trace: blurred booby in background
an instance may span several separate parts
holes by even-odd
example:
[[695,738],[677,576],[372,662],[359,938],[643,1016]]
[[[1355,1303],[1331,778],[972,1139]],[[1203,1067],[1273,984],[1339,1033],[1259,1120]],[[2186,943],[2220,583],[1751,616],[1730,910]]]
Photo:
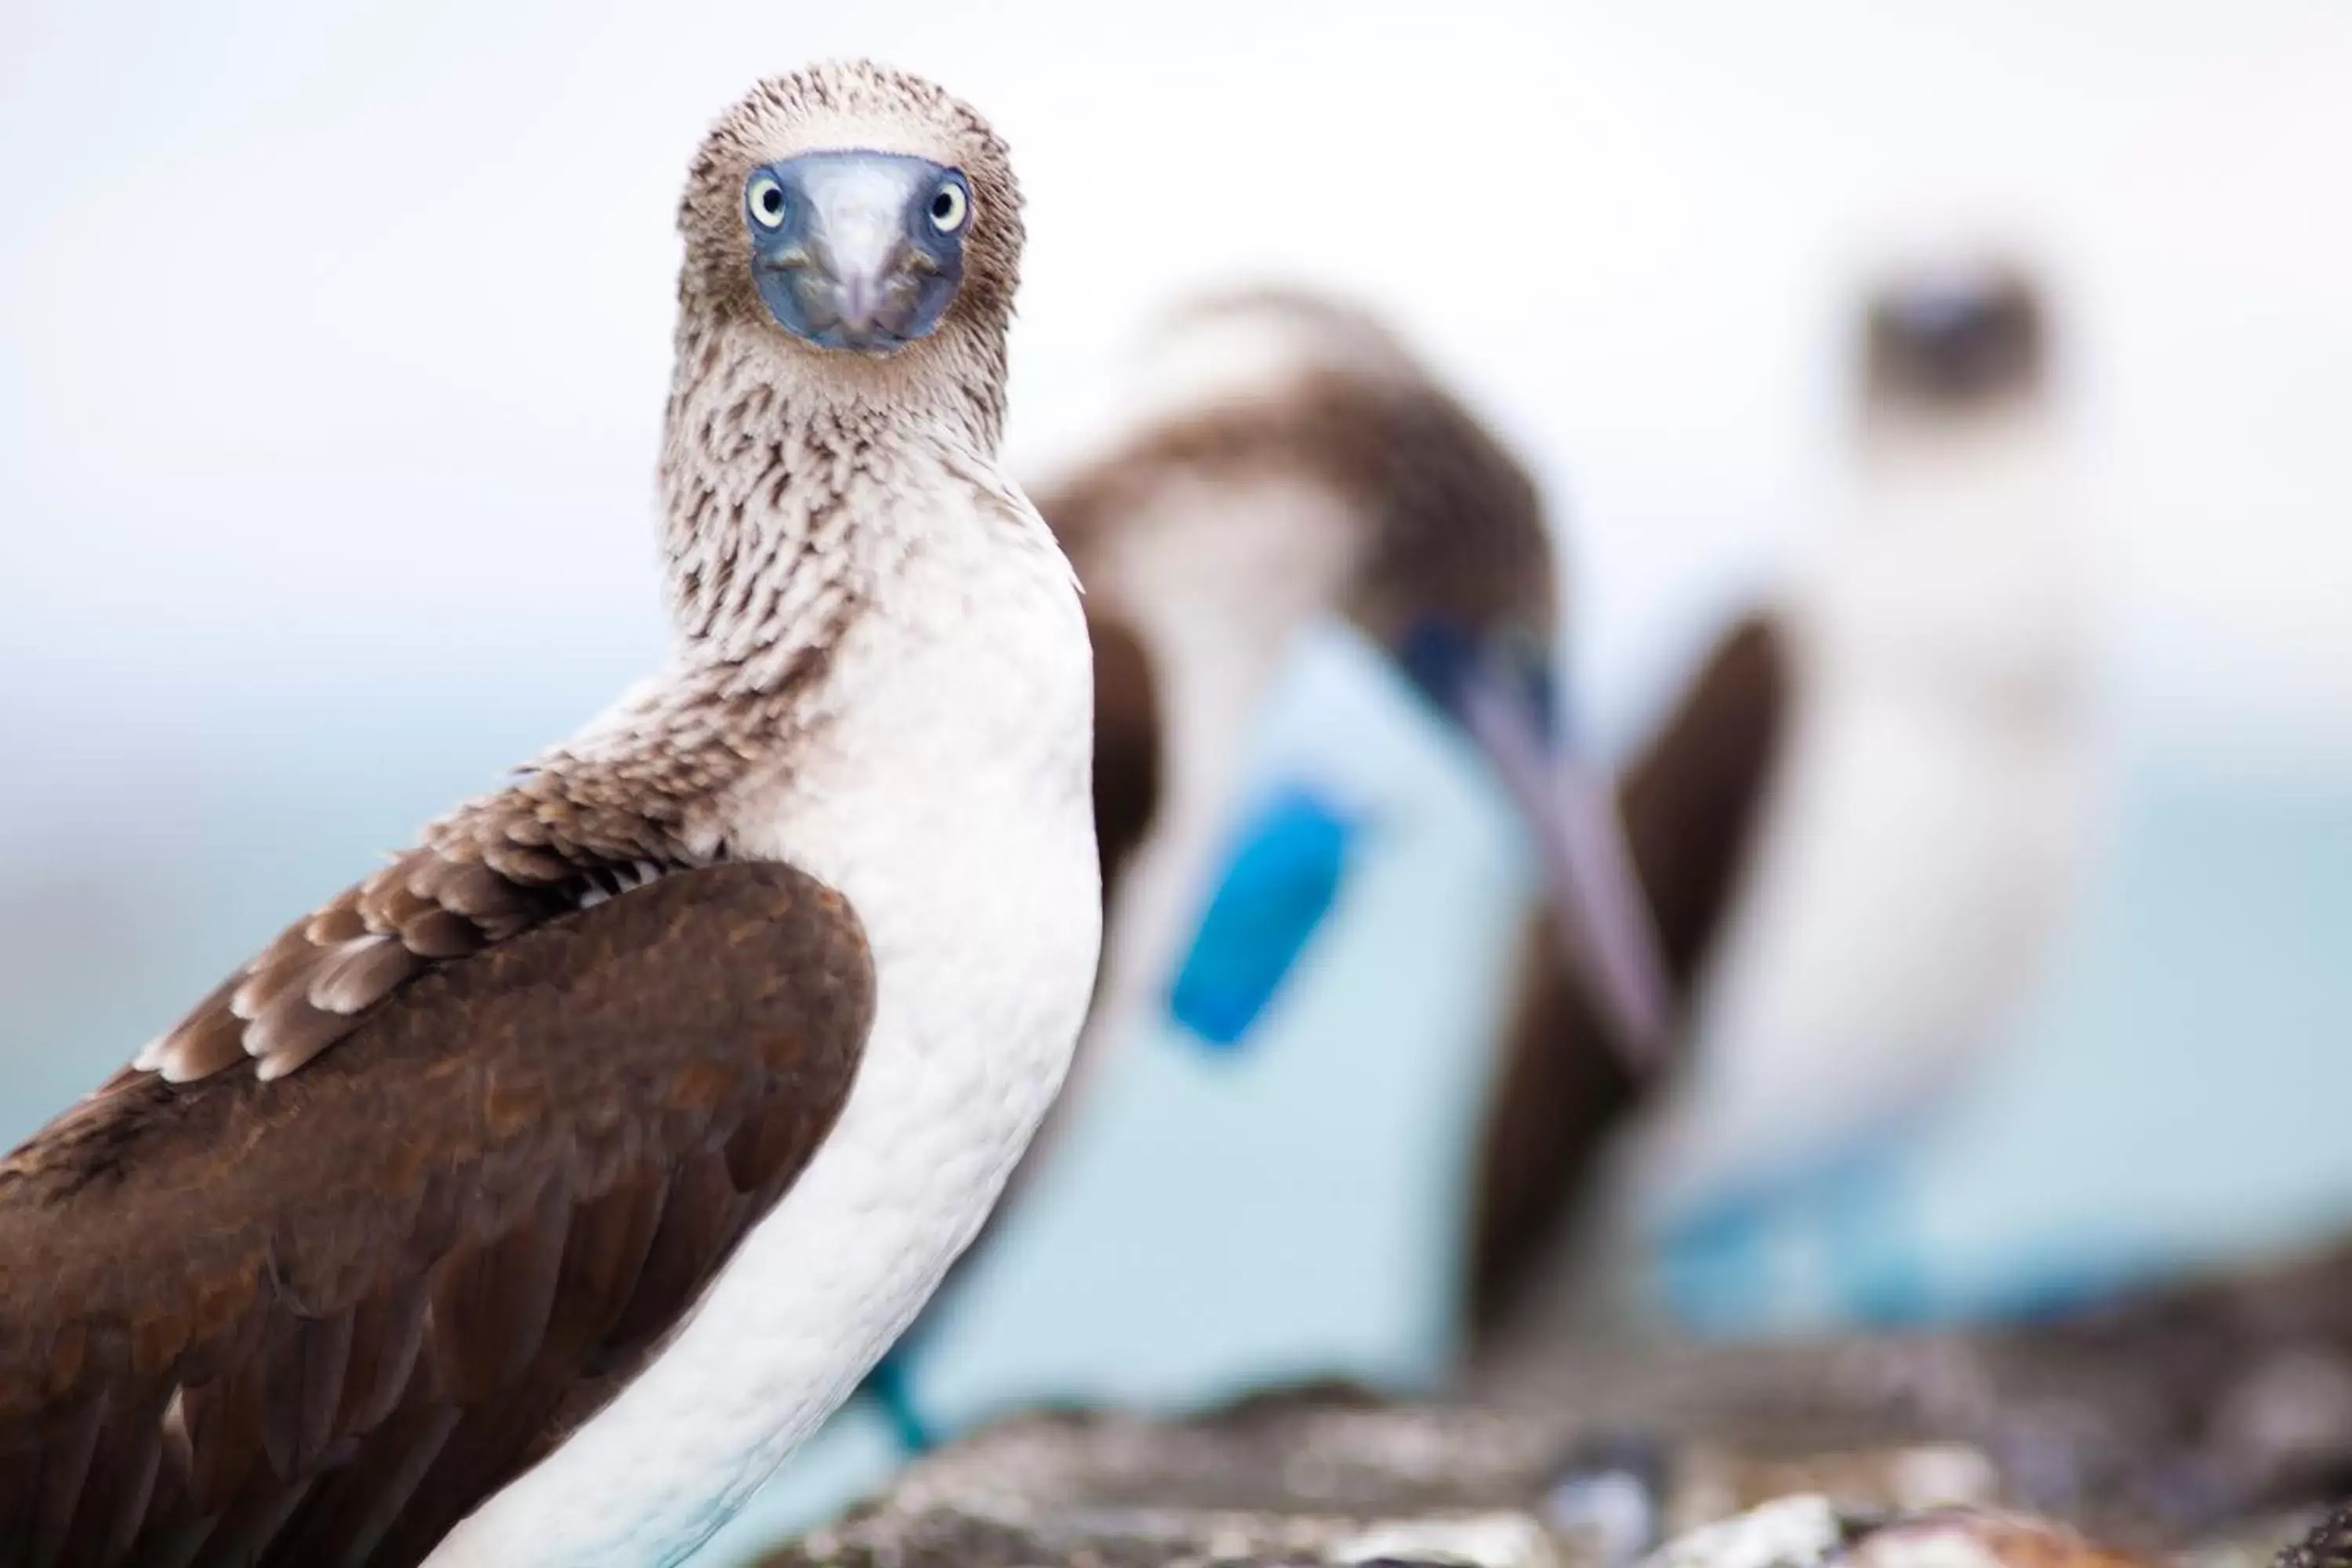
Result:
[[[1255,712],[1303,629],[1334,613],[1369,640],[1484,756],[1536,837],[1556,920],[1545,928],[1553,951],[1595,1007],[1596,1040],[1636,1062],[1654,1049],[1665,1016],[1664,973],[1604,779],[1580,761],[1573,724],[1557,699],[1558,576],[1539,496],[1521,465],[1380,325],[1360,311],[1310,294],[1264,290],[1200,301],[1168,319],[1133,367],[1133,392],[1107,443],[1035,493],[1085,585],[1097,658],[1096,812],[1106,900],[1105,951],[1095,1006],[1056,1121],[1076,1110],[1110,1043],[1162,1010],[1206,1050],[1229,1051],[1247,1041],[1339,896],[1362,826],[1360,816],[1307,780],[1276,779],[1236,805]],[[908,1446],[931,1436],[908,1380],[920,1326],[869,1382]],[[1053,1142],[1041,1136],[1024,1175]]]
[[[1657,752],[1627,785],[1638,858],[1677,980],[1690,984],[1669,1087],[1595,1196],[1591,1147],[1633,1097],[1589,1092],[1608,1064],[1576,1072],[1575,1005],[1530,1032],[1526,1007],[1491,1117],[1474,1219],[1471,1313],[1479,1332],[1577,1301],[1621,1325],[1636,1237],[1662,1238],[1665,1289],[1684,1317],[1704,1327],[1751,1327],[1778,1312],[1759,1235],[1781,1205],[1815,1205],[1827,1215],[1824,1294],[1853,1317],[1902,1316],[1916,1308],[1899,1270],[1866,1257],[1875,1157],[1904,1134],[2001,1034],[2035,983],[2076,880],[2091,776],[2087,596],[2078,551],[2082,510],[2051,378],[2048,308],[2039,289],[2013,264],[1964,255],[1900,268],[1870,296],[1862,326],[1852,510],[1817,571],[1780,604],[1733,631]],[[1752,805],[1716,802],[1718,826],[1759,813],[1752,832],[1699,832],[1672,852],[1729,858],[1696,869],[1646,842],[1639,800],[1680,752],[1700,758],[1687,789],[1722,782],[1722,746],[1748,761],[1729,771],[1760,793]],[[1764,658],[1787,665],[1787,697],[1751,668]],[[1698,713],[1721,732],[1712,744],[1684,734]],[[1601,1209],[1589,1236],[1572,1215],[1588,1201]]]

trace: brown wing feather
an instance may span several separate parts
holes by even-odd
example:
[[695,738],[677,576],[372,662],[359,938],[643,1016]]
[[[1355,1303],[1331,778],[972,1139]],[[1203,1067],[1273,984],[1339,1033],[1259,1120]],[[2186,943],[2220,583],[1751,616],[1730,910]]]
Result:
[[194,1081],[252,1058],[265,1080],[292,1072],[349,1035],[359,1021],[411,981],[446,962],[467,957],[580,906],[698,862],[679,842],[674,811],[657,791],[641,788],[627,806],[583,805],[565,791],[581,792],[581,782],[541,772],[469,805],[430,828],[424,842],[285,931],[245,967],[142,1052],[135,1065],[179,1082]]
[[845,1101],[873,1011],[873,973],[855,917],[837,896],[788,867],[734,864],[677,873],[417,977],[299,1076],[268,1085],[247,1066],[184,1086],[128,1071],[0,1163],[0,1564],[384,1565],[416,1563],[457,1520],[543,1451],[593,1386],[606,1394],[707,1286],[741,1234],[791,1184]]
[[[1592,999],[1559,958],[1563,945],[1538,921],[1526,940],[1521,985],[1480,1142],[1467,1279],[1469,1321],[1474,1340],[1496,1331],[1551,1256],[1603,1140],[1651,1087],[1633,1081],[1608,1041]],[[1743,622],[1720,642],[1681,705],[1620,786],[1620,807],[1635,867],[1651,907],[1668,973],[1682,1002],[1698,974],[1737,886],[1758,812],[1772,774],[1787,703],[1786,655],[1773,624],[1759,616]]]
[[1137,633],[1113,616],[1089,607],[1088,624],[1094,656],[1095,703],[1094,803],[1104,905],[1110,909],[1120,874],[1157,816],[1161,781],[1161,724],[1157,682],[1148,653]]

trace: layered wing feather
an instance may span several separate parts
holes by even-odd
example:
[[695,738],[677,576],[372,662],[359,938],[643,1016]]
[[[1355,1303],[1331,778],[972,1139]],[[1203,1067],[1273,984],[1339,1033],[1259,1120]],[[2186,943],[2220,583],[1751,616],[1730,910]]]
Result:
[[1150,830],[1157,816],[1161,782],[1162,724],[1157,680],[1140,637],[1115,616],[1089,607],[1088,623],[1095,672],[1093,795],[1104,906],[1110,910],[1121,872]]
[[417,976],[447,961],[469,956],[560,913],[617,893],[691,861],[679,851],[670,824],[643,815],[644,801],[628,811],[587,811],[529,779],[437,826],[425,846],[404,852],[373,876],[293,925],[141,1054],[134,1065],[178,1082],[192,1081],[251,1058],[265,1081],[293,1071],[350,1033],[357,1020]]
[[[462,959],[431,945],[405,983],[341,1030],[340,1045],[293,1078],[269,1084],[246,1055],[187,1085],[129,1069],[0,1163],[0,1565],[390,1567],[418,1563],[460,1518],[541,1455],[635,1373],[807,1163],[846,1100],[873,1013],[874,973],[855,915],[835,892],[785,866],[731,864],[676,873],[584,909],[565,909],[498,940],[508,895],[469,903],[459,879],[425,893],[402,933],[443,923],[425,903],[473,922],[489,944]],[[264,961],[198,1017],[237,1016],[236,988],[268,985],[278,968]],[[304,1002],[356,977],[310,954]]]

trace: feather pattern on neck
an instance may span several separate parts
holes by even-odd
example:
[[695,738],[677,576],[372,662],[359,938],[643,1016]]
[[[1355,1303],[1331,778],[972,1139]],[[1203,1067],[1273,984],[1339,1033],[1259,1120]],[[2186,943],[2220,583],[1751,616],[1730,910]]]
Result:
[[971,447],[964,401],[927,396],[922,377],[898,379],[896,397],[835,395],[770,341],[705,321],[683,330],[659,477],[675,649],[670,669],[527,765],[509,785],[467,802],[425,828],[418,845],[293,927],[139,1057],[140,1068],[201,1078],[250,1058],[267,1078],[292,1071],[346,1034],[358,1019],[412,977],[554,916],[673,871],[727,858],[727,814],[735,798],[785,773],[837,706],[831,681],[834,651],[919,551],[918,521],[891,502],[893,490],[928,474],[982,483],[994,471]]

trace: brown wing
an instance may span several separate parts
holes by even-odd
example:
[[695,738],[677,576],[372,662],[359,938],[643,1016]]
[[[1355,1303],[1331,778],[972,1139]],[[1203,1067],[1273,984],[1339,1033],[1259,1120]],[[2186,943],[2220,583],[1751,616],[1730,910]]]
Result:
[[623,778],[624,791],[598,793],[592,771],[575,768],[579,780],[542,771],[467,805],[428,830],[428,839],[291,927],[142,1053],[136,1065],[184,1083],[253,1058],[265,1079],[292,1072],[350,1034],[357,1021],[414,979],[447,962],[477,953],[546,920],[694,863],[678,843],[675,806],[654,781]]
[[1095,743],[1093,782],[1097,835],[1105,908],[1110,910],[1119,875],[1157,816],[1161,779],[1161,721],[1154,671],[1141,640],[1124,622],[1089,607],[1088,621],[1095,668]]
[[0,1563],[387,1567],[419,1563],[444,1533],[631,1373],[803,1166],[846,1100],[873,1012],[874,974],[856,917],[837,895],[789,867],[734,863],[668,876],[415,979],[298,1076],[266,1084],[246,1065],[182,1086],[127,1071],[0,1163]]
[[[1610,1047],[1592,1000],[1560,959],[1563,945],[1538,921],[1528,935],[1521,985],[1479,1148],[1467,1279],[1469,1323],[1475,1340],[1499,1326],[1556,1246],[1604,1138],[1644,1094]],[[1620,805],[1635,866],[1649,901],[1671,982],[1685,1003],[1737,886],[1758,811],[1772,773],[1787,700],[1786,656],[1774,625],[1759,616],[1741,623],[1719,644],[1674,716],[1620,787]]]

